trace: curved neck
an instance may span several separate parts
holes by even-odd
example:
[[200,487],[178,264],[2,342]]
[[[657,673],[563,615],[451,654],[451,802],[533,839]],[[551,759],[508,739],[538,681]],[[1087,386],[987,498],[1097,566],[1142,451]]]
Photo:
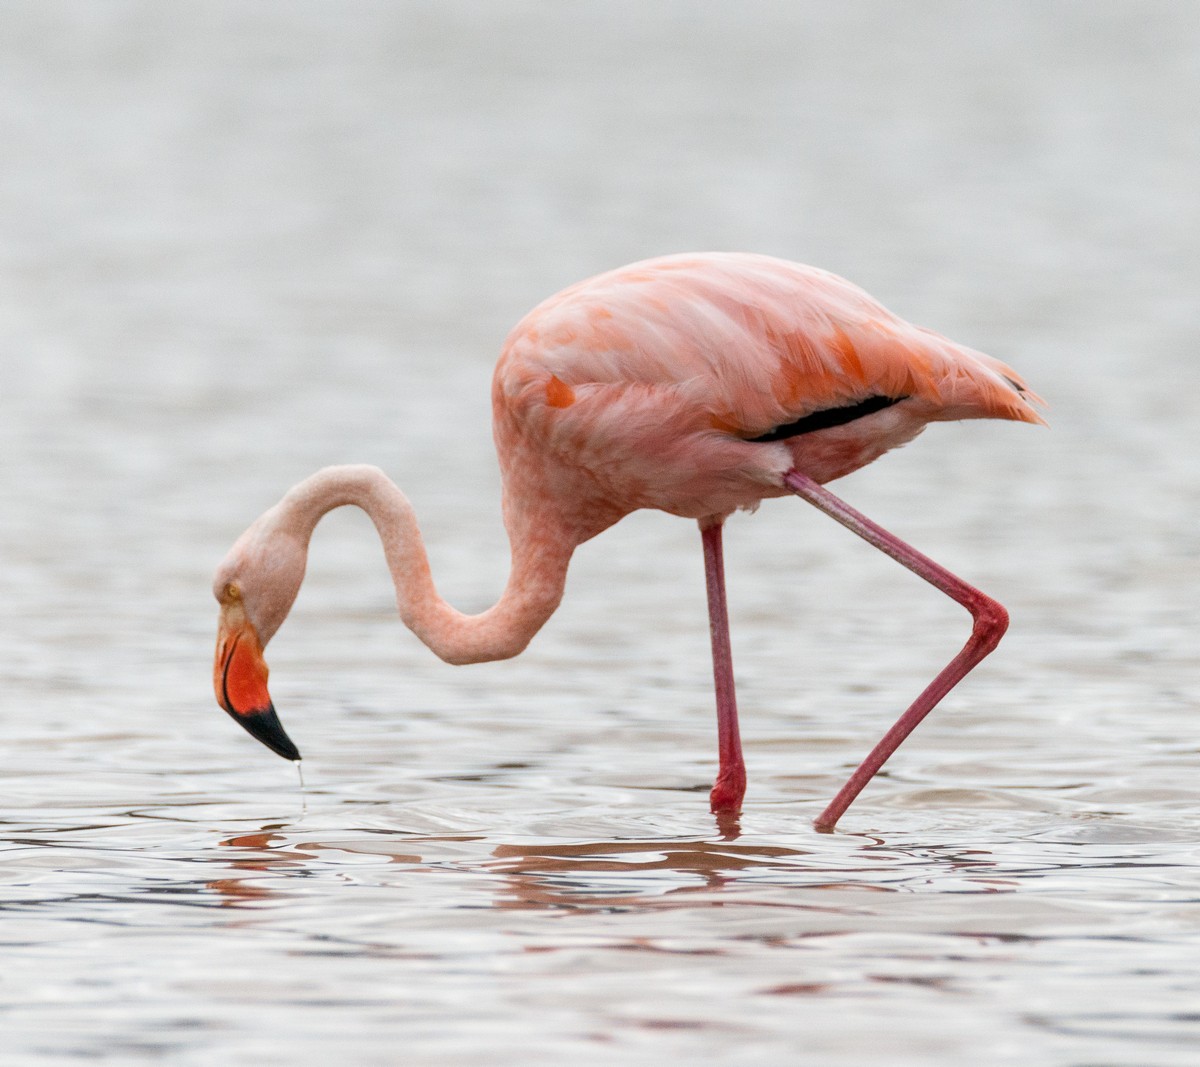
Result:
[[278,506],[277,523],[306,545],[320,517],[338,506],[355,505],[367,513],[378,531],[394,583],[400,618],[434,653],[447,662],[460,664],[509,658],[520,653],[560,604],[574,542],[544,516],[535,518],[516,529],[509,523],[512,566],[505,590],[496,605],[478,615],[463,615],[440,597],[432,579],[428,558],[411,503],[393,482],[378,467],[359,465],[323,468],[289,491]]

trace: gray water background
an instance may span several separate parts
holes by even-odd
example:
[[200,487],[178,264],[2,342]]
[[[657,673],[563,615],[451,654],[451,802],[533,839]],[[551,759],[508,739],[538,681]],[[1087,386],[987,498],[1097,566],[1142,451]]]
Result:
[[[3,599],[0,1039],[6,1062],[472,1064],[718,1062],[732,1064],[1194,1064],[1200,1054],[1200,713],[1197,353],[1200,280],[1200,11],[1194,3],[280,3],[0,2],[0,595]],[[728,525],[729,582],[750,786],[740,825],[718,827],[705,808],[716,757],[699,536],[681,519],[638,514],[579,551],[561,611],[519,660],[456,670],[438,662],[401,627],[371,524],[345,511],[321,524],[297,609],[270,648],[274,701],[305,755],[304,780],[230,723],[211,699],[212,569],[241,529],[295,481],[328,462],[370,461],[385,467],[416,503],[442,592],[464,610],[481,610],[501,591],[507,563],[487,408],[490,368],[509,326],[542,297],[585,275],[660,252],[749,249],[814,263],[850,277],[902,315],[1012,362],[1050,402],[1051,430],[991,423],[946,424],[838,486],[848,500],[1007,604],[1014,624],[1002,647],[919,730],[830,836],[809,823],[869,746],[966,636],[962,611],[798,501],[777,501]]]

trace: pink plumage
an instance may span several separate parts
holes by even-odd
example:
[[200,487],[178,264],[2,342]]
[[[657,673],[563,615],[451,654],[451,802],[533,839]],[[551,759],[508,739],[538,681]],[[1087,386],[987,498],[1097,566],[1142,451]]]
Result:
[[[821,483],[846,475],[915,436],[929,421],[986,417],[1041,422],[1018,375],[1000,362],[901,320],[849,282],[822,270],[760,255],[726,253],[670,256],[628,266],[574,285],[533,309],[511,332],[494,374],[493,406],[496,441],[506,480],[547,479],[563,484],[562,507],[593,508],[613,521],[636,508],[654,508],[694,519],[720,515],[787,492],[777,480],[792,465]],[[772,449],[748,441],[814,412],[852,406],[873,396],[908,397],[904,403],[818,435],[800,434]]]
[[282,756],[300,758],[269,703],[262,650],[285,618],[302,580],[309,537],[319,518],[336,505],[355,504],[370,513],[383,541],[402,619],[436,654],[455,664],[502,658],[520,652],[559,604],[572,550],[632,511],[650,507],[699,521],[703,533],[717,696],[720,769],[711,800],[715,813],[737,812],[746,787],[729,650],[721,545],[721,525],[732,511],[791,493],[807,500],[965,605],[976,622],[969,642],[893,727],[816,822],[828,830],[883,762],[932,707],[997,643],[1007,622],[1003,608],[850,508],[822,487],[913,438],[931,421],[988,417],[1040,424],[1033,395],[1016,373],[999,361],[903,321],[846,280],[821,270],[760,255],[712,253],[671,256],[637,263],[576,284],[542,303],[518,323],[506,341],[492,381],[494,433],[503,476],[504,513],[514,561],[505,592],[496,606],[474,617],[458,613],[437,595],[409,501],[379,470],[365,467],[325,468],[295,488],[245,532],[218,570],[214,590],[223,609],[213,681],[222,707]]

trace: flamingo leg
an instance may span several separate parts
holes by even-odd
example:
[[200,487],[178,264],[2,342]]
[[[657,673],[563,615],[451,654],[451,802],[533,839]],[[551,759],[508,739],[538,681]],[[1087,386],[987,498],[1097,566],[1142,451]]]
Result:
[[945,593],[965,608],[973,618],[972,632],[965,646],[935,678],[877,744],[814,823],[818,830],[830,831],[865,786],[912,731],[955,685],[997,646],[1008,625],[1008,614],[1001,605],[876,524],[804,474],[794,470],[783,476],[786,487]]
[[717,710],[719,757],[718,777],[710,794],[711,811],[720,814],[737,813],[740,809],[746,786],[746,774],[741,745],[736,703],[724,576],[721,521],[701,526],[704,554]]

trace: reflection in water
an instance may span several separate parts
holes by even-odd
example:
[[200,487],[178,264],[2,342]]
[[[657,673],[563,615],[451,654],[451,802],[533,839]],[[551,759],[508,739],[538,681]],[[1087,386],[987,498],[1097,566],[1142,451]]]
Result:
[[595,908],[663,906],[666,897],[673,901],[680,894],[713,893],[731,886],[737,873],[756,867],[775,867],[786,857],[799,857],[802,852],[773,846],[738,846],[728,842],[684,841],[618,841],[569,844],[501,845],[492,850],[496,860],[488,869],[503,875],[508,890],[497,898],[497,906],[517,908],[556,907]]
[[252,852],[251,856],[241,856],[229,862],[234,871],[247,874],[216,879],[206,883],[208,889],[221,895],[224,905],[245,904],[279,898],[285,895],[274,884],[274,879],[260,878],[255,875],[273,875],[302,870],[305,857],[301,852],[274,846],[273,842],[282,842],[287,839],[281,834],[266,831],[224,839],[218,843],[222,847]]
[[[289,878],[312,876],[354,860],[376,861],[434,874],[452,871],[501,879],[504,887],[492,901],[497,908],[650,909],[684,906],[760,905],[754,890],[788,888],[805,891],[805,898],[787,906],[828,911],[832,906],[810,896],[814,891],[917,892],[955,880],[958,892],[991,893],[1012,891],[1021,884],[988,850],[928,845],[894,846],[875,836],[858,839],[852,852],[839,854],[835,863],[815,849],[733,840],[727,827],[719,840],[671,839],[570,842],[552,841],[491,845],[489,855],[464,859],[443,855],[446,845],[485,845],[487,839],[474,835],[341,834],[335,838],[310,838],[294,833],[260,832],[221,839],[222,848],[238,850],[239,856],[226,861],[239,876],[214,879],[207,886],[237,904],[287,894]],[[1040,870],[1021,869],[1024,877],[1041,877],[1061,868],[1052,865]]]

